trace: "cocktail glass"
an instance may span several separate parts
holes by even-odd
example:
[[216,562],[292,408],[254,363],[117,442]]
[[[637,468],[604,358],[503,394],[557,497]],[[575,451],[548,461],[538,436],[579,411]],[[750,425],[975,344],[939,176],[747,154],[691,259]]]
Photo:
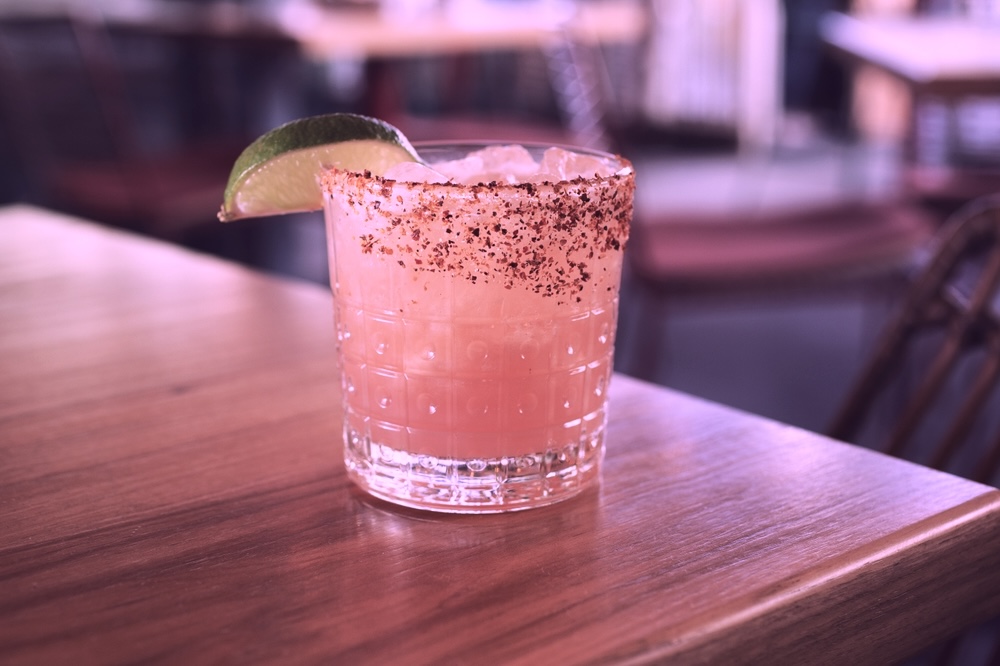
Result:
[[[598,480],[603,454],[623,253],[632,211],[634,173],[626,159],[602,153],[578,151],[605,164],[607,175],[582,176],[559,182],[492,182],[475,185],[408,182],[337,170],[325,171],[322,181],[343,397],[345,463],[350,478],[373,495],[401,505],[447,512],[482,513],[518,510],[545,505],[577,495]],[[461,158],[483,145],[418,145],[422,157],[430,163]],[[544,147],[530,145],[527,149],[540,161]]]

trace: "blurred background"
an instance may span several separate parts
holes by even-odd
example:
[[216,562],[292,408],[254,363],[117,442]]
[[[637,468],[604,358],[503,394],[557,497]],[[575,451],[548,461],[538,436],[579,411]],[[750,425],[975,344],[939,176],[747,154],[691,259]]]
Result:
[[232,162],[248,141],[282,122],[318,112],[351,111],[379,116],[399,126],[412,140],[474,138],[551,142],[613,150],[634,161],[638,176],[637,206],[622,295],[616,366],[623,372],[814,430],[824,430],[934,231],[961,204],[1000,186],[1000,1],[973,0],[2,0],[0,15],[0,203],[22,202],[45,206],[220,256],[290,278],[327,282],[324,230],[317,214],[219,224],[214,218]]

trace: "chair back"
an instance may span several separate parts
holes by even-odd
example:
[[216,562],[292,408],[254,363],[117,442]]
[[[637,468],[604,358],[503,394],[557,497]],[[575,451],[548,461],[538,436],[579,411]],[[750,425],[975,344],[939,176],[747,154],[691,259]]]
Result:
[[113,157],[113,128],[92,85],[90,69],[84,62],[77,47],[74,23],[65,15],[46,15],[37,16],[0,16],[0,83],[4,91],[0,98],[0,120],[15,153],[7,157],[17,162],[38,185],[58,162],[68,160],[97,159]]
[[1000,469],[1000,410],[996,409],[1000,358],[1000,194],[973,201],[953,215],[940,232],[928,264],[909,289],[900,311],[881,336],[871,357],[829,431],[836,438],[872,446],[887,453],[994,485]]
[[[191,113],[190,105],[216,106],[187,85],[190,78],[215,82],[211,59],[201,63],[201,57],[214,52],[212,43],[192,35],[165,33],[152,24],[112,23],[96,5],[0,16],[0,131],[14,148],[10,161],[16,163],[27,199],[37,204],[177,241],[195,227],[211,227],[233,162],[248,142],[239,123],[211,123],[199,113]],[[245,44],[233,40],[215,46],[237,49]],[[197,116],[200,129],[188,126],[188,116]],[[245,42],[248,49],[268,42]]]

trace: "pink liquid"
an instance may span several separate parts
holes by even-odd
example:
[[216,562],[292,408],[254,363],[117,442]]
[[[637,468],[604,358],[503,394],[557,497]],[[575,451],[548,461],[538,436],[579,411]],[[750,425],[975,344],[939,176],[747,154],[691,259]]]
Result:
[[[484,458],[533,453],[577,441],[586,423],[592,431],[602,419],[606,388],[610,377],[618,290],[603,302],[562,314],[545,310],[513,320],[499,314],[511,299],[528,297],[513,291],[506,292],[493,309],[484,307],[475,312],[488,320],[426,318],[414,319],[392,314],[389,308],[372,314],[370,307],[342,292],[337,309],[347,407],[352,419],[370,424],[372,439],[391,448],[441,457]],[[419,282],[414,288],[427,298]]]
[[538,468],[542,475],[561,463],[596,467],[603,449],[607,386],[610,381],[623,246],[631,211],[632,175],[565,186],[472,186],[407,184],[333,171],[324,176],[332,280],[343,383],[346,449],[360,474],[432,474],[455,475],[455,469],[504,468],[497,476]]

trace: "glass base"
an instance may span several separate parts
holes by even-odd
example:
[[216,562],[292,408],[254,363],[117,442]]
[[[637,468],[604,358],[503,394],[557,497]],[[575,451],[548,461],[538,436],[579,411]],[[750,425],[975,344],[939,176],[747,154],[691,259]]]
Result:
[[597,481],[604,452],[604,430],[602,426],[578,444],[539,453],[492,459],[457,459],[415,454],[390,448],[350,432],[345,432],[345,462],[349,477],[373,496],[407,507],[449,513],[496,513],[523,510],[547,505],[573,497]]

